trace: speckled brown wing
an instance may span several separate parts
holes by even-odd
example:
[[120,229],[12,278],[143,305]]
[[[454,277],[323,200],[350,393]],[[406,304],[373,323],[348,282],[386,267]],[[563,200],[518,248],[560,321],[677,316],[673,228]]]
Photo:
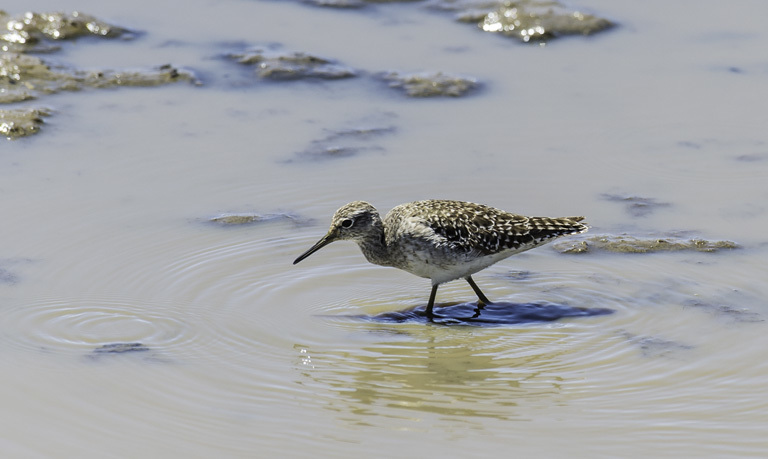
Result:
[[553,218],[541,217],[528,217],[510,213],[488,206],[477,204],[460,203],[453,201],[429,201],[431,212],[421,213],[425,224],[452,250],[467,253],[479,253],[483,255],[491,255],[508,250],[523,251],[537,246],[562,235],[579,233],[587,230],[586,226],[578,222],[582,217]]

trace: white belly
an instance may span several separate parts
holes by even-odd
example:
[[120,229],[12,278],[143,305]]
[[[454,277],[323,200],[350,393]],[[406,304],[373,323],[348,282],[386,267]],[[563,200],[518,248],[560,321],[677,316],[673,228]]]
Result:
[[405,266],[397,266],[417,276],[431,279],[434,286],[440,284],[457,279],[464,278],[482,270],[504,259],[518,251],[507,251],[493,255],[469,257],[469,256],[459,259],[443,256],[437,256],[433,253],[429,254],[422,252],[415,251],[407,254]]

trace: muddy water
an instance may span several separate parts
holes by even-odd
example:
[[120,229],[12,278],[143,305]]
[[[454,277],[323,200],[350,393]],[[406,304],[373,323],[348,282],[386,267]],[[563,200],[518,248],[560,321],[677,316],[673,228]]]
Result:
[[[766,249],[768,150],[764,122],[767,34],[762,24],[768,10],[761,2],[739,2],[726,12],[713,4],[580,2],[584,6],[621,24],[606,34],[530,46],[484,34],[416,4],[382,5],[357,12],[320,9],[292,2],[82,2],[72,7],[144,33],[132,41],[100,42],[81,40],[50,57],[80,68],[137,67],[170,63],[195,70],[205,84],[63,93],[38,102],[54,111],[40,135],[0,145],[0,191],[3,219],[0,245],[0,362],[3,372],[0,448],[7,457],[347,457],[490,456],[505,450],[521,457],[762,457],[768,453],[765,435],[768,327]],[[290,262],[325,232],[332,211],[347,201],[365,198],[384,211],[403,201],[434,197],[471,200],[530,215],[587,215],[593,234],[659,236],[671,233],[740,243],[741,249],[716,252],[559,254],[549,246],[522,254],[474,277],[490,298],[510,302],[542,302],[613,309],[613,315],[497,327],[443,326],[348,319],[425,305],[429,284],[404,272],[368,265],[353,244],[333,244],[295,267]],[[360,78],[340,81],[263,83],[217,56],[263,42],[329,57],[362,71]],[[369,76],[385,70],[452,72],[477,78],[484,86],[466,99],[411,100]],[[339,142],[338,132],[377,128],[381,135],[353,139],[349,156],[323,158],[314,153]],[[222,226],[207,219],[228,213],[288,215],[249,225]],[[458,281],[441,287],[437,302],[474,301],[469,287]],[[3,7],[11,12],[61,10],[60,2],[31,1]],[[617,197],[640,197],[653,204],[639,212]],[[109,348],[115,343],[142,343],[138,348]]]

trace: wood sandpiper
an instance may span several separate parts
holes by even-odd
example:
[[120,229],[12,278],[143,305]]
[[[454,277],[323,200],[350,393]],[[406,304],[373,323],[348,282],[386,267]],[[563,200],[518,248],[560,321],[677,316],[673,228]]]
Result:
[[461,278],[467,281],[483,304],[492,304],[472,279],[472,275],[514,254],[534,248],[561,236],[586,232],[589,228],[580,222],[584,217],[528,217],[506,212],[489,206],[467,202],[444,200],[423,200],[395,206],[383,219],[371,204],[361,201],[352,202],[335,211],[328,233],[292,263],[297,264],[321,248],[337,240],[355,240],[368,261],[381,266],[394,267],[431,280],[432,288],[426,311],[427,317],[432,318],[436,292],[440,284]]

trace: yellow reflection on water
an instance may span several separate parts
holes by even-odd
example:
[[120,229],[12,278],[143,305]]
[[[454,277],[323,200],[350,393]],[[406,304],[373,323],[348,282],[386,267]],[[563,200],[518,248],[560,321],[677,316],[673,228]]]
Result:
[[314,348],[297,345],[302,357],[302,376],[327,390],[327,408],[347,414],[364,415],[382,415],[400,418],[421,418],[413,412],[431,413],[448,418],[483,417],[502,419],[520,419],[515,409],[518,405],[542,402],[556,403],[565,379],[561,374],[562,356],[566,350],[560,344],[568,335],[559,328],[481,329],[470,329],[415,326],[392,327],[370,324],[368,330],[376,340],[359,348]]

